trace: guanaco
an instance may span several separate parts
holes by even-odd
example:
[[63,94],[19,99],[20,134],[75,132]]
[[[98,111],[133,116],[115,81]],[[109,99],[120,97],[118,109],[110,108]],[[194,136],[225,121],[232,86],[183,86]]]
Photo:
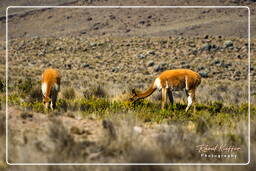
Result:
[[161,108],[164,109],[167,102],[166,98],[167,94],[171,103],[171,107],[173,108],[173,106],[174,100],[172,91],[178,91],[186,89],[185,90],[185,91],[187,98],[188,103],[186,109],[186,111],[188,111],[191,105],[196,102],[195,93],[196,88],[200,85],[201,81],[201,77],[198,73],[188,69],[175,69],[173,70],[167,70],[161,73],[155,80],[149,89],[141,93],[136,93],[135,89],[132,90],[132,97],[129,99],[133,102],[137,101],[137,100],[145,98],[149,96],[157,89],[162,92],[162,97]]
[[43,72],[41,82],[41,86],[43,97],[43,102],[46,108],[48,108],[55,109],[56,105],[56,104],[58,93],[60,90],[60,82],[61,78],[59,73],[60,72],[55,69],[49,68]]

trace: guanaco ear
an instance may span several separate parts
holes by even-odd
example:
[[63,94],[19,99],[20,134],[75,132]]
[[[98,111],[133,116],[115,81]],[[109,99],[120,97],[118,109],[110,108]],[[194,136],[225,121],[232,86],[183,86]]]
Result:
[[136,91],[134,90],[136,89],[132,89],[132,93],[135,95],[137,95]]

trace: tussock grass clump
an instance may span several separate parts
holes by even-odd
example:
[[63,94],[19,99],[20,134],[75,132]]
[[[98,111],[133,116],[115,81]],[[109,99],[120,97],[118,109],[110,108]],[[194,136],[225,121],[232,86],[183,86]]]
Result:
[[68,108],[68,102],[67,101],[63,99],[60,99],[58,100],[56,106],[57,104],[57,109],[63,110],[63,111],[67,112]]
[[41,90],[39,86],[35,86],[37,87],[33,87],[29,93],[29,102],[38,102],[42,101],[43,95]]
[[104,88],[99,85],[96,85],[98,86],[91,88],[93,89],[89,89],[83,92],[84,97],[87,99],[89,99],[93,97],[99,98],[103,98],[107,97],[107,92]]
[[64,88],[62,91],[63,98],[66,99],[70,99],[68,100],[72,99],[75,99],[76,95],[76,93],[74,89],[75,88],[69,87],[68,88]]
[[28,79],[22,79],[17,82],[16,82],[15,86],[18,90],[19,91],[23,93],[27,93],[26,94],[30,92],[34,84],[30,78],[26,78]]

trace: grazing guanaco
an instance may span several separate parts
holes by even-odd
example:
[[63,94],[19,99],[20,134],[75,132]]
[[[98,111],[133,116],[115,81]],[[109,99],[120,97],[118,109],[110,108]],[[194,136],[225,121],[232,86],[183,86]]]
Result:
[[132,90],[133,96],[129,99],[133,102],[137,101],[137,100],[145,98],[149,96],[157,89],[162,91],[162,99],[161,108],[164,109],[167,101],[166,100],[166,96],[168,95],[170,101],[173,109],[174,98],[173,100],[173,93],[171,92],[176,91],[185,90],[187,97],[188,104],[186,108],[186,111],[188,111],[191,105],[196,102],[195,95],[195,91],[201,82],[201,77],[198,73],[188,69],[176,69],[172,70],[167,70],[161,73],[155,80],[149,89],[148,89],[144,92],[140,93],[136,93],[134,89]]
[[60,82],[61,78],[59,73],[56,69],[48,68],[43,72],[41,82],[41,86],[43,97],[43,102],[46,108],[48,108],[55,109],[56,105],[56,104],[58,93],[60,90]]

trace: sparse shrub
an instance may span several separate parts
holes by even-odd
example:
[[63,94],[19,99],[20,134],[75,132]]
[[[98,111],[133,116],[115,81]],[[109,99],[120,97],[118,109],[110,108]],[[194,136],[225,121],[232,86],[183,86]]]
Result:
[[57,108],[61,110],[64,110],[66,112],[68,108],[68,104],[66,100],[62,99],[59,99],[57,102]]
[[27,118],[32,119],[33,118],[33,114],[32,113],[24,112],[20,114],[20,117],[23,119],[29,119]]
[[24,80],[19,80],[18,83],[16,83],[15,87],[17,87],[19,91],[26,93],[30,92],[31,88],[32,90],[33,85],[32,80],[29,78]]
[[42,102],[35,102],[33,105],[33,110],[35,110],[37,112],[44,112],[44,106]]
[[9,104],[20,105],[21,103],[21,98],[18,94],[14,93],[16,94],[9,94],[8,97],[8,102]]
[[186,104],[177,103],[174,105],[176,110],[185,110],[187,106]]
[[32,89],[29,93],[29,102],[33,102],[31,103],[36,102],[42,101],[42,96],[43,98],[42,92],[39,86],[37,86],[33,88]]
[[210,105],[209,110],[209,112],[214,113],[212,114],[219,113],[220,112],[223,106],[223,103],[219,102],[214,102],[212,103],[214,104]]
[[91,107],[91,105],[84,100],[84,101],[81,102],[80,106],[80,110],[83,111],[88,111]]
[[68,99],[68,100],[75,99],[76,95],[75,90],[71,87],[67,87],[69,88],[65,88],[62,92],[63,98]]
[[107,97],[107,93],[106,90],[99,85],[91,89],[84,91],[83,94],[86,99],[89,99],[93,97],[100,98],[102,98]]

